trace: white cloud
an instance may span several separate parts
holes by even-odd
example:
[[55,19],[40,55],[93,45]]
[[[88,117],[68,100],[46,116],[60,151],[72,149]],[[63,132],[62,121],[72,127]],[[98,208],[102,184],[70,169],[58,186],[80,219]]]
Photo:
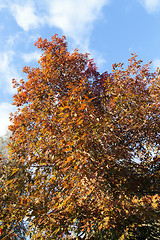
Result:
[[82,41],[84,41],[85,37],[88,37],[93,27],[93,22],[101,17],[101,11],[104,6],[110,1],[106,0],[98,0],[100,1],[94,0],[58,0],[60,1],[54,0],[50,0],[49,2],[48,0],[49,8],[49,15],[47,20],[48,22],[51,26],[55,26],[61,29],[65,35],[69,36],[78,44],[82,44]]
[[11,10],[12,15],[13,15],[17,23],[23,30],[27,31],[34,28],[37,28],[41,22],[41,18],[36,15],[35,10],[35,9],[32,4],[27,3],[24,5],[12,4],[10,8]]
[[155,68],[156,70],[159,66],[160,69],[160,59],[156,58],[158,59],[154,59],[152,63],[153,63],[154,70]]
[[22,56],[23,60],[27,63],[31,62],[32,61],[38,61],[39,60],[42,53],[37,51],[29,53],[24,53]]
[[152,13],[160,11],[160,0],[141,0],[142,5],[144,6],[148,13]]
[[93,27],[94,22],[101,17],[103,7],[108,4],[112,0],[98,0],[100,1],[94,0],[46,0],[38,2],[35,9],[34,0],[26,1],[26,3],[22,5],[18,4],[18,1],[14,1],[17,2],[12,4],[9,7],[18,25],[26,31],[33,29],[45,24],[47,25],[56,27],[61,29],[64,34],[70,37],[78,44],[82,44],[82,40],[86,44],[85,40],[86,36],[88,38]]
[[5,2],[5,0],[0,0],[0,10],[1,10],[7,6]]
[[97,66],[98,68],[102,66],[107,63],[106,59],[102,56],[103,55],[99,53],[95,53],[95,55],[93,55],[94,58]]
[[[20,32],[18,32],[13,35],[9,35],[7,42],[7,43],[10,48],[14,46],[21,41],[22,37]],[[23,40],[24,38],[24,33],[23,35]]]
[[4,4],[0,2],[0,12],[4,7],[5,9],[5,5]]
[[8,126],[10,123],[9,118],[9,114],[13,111],[15,111],[15,107],[12,105],[6,102],[4,102],[0,104],[0,136],[4,136],[8,128]]
[[2,91],[7,92],[11,94],[13,94],[15,91],[12,86],[12,80],[13,78],[20,79],[20,77],[16,69],[16,66],[14,66],[13,61],[13,57],[15,53],[12,51],[6,51],[8,52],[4,52],[0,53],[0,85],[0,89],[1,87]]

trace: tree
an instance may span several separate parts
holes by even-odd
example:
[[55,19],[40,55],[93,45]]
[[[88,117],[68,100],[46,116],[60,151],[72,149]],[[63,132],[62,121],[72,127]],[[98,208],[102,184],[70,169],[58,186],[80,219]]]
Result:
[[5,218],[8,214],[8,201],[12,200],[11,199],[12,193],[9,188],[8,190],[7,181],[8,183],[11,177],[12,179],[12,173],[13,175],[12,168],[13,168],[15,164],[9,160],[8,155],[8,150],[7,146],[9,143],[9,132],[7,132],[5,136],[1,137],[0,138],[0,204],[1,202],[0,210],[1,214],[0,229],[0,239],[4,239],[2,238],[6,237],[6,239],[9,239],[8,232],[9,229],[10,231],[10,239],[23,240],[21,239],[26,240],[25,236],[26,232],[27,224],[23,221],[18,222],[14,221],[11,222],[11,225],[8,224],[8,220],[7,220],[5,225]]
[[7,183],[13,197],[8,203],[6,223],[11,226],[11,222],[26,219],[30,224],[30,238],[35,239],[72,239],[76,238],[83,239],[132,239],[132,233],[141,226],[148,221],[157,221],[159,210],[159,153],[160,99],[159,90],[160,86],[159,69],[154,73],[150,73],[149,64],[143,65],[141,60],[137,60],[137,56],[133,54],[125,70],[123,64],[114,64],[112,73],[99,73],[93,60],[89,60],[88,54],[81,54],[76,50],[70,54],[67,49],[67,43],[65,37],[60,38],[55,34],[50,41],[39,39],[35,45],[44,52],[39,60],[40,68],[25,67],[24,71],[29,79],[25,82],[22,78],[19,83],[13,79],[14,86],[17,90],[13,104],[17,106],[17,110],[11,117],[12,124],[9,128],[11,132],[10,155],[10,160],[15,162],[11,178]]

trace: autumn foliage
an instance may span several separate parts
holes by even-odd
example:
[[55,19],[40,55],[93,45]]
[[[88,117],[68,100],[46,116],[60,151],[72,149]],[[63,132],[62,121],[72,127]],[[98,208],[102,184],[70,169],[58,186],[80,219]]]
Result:
[[143,65],[141,60],[137,60],[137,56],[133,54],[126,68],[121,64],[114,64],[112,73],[105,72],[100,75],[93,60],[89,60],[88,54],[82,54],[77,50],[70,54],[67,49],[67,43],[65,37],[59,38],[56,34],[50,42],[46,40],[40,39],[34,44],[44,52],[39,61],[39,68],[24,67],[24,71],[27,75],[28,80],[13,81],[14,86],[17,90],[13,104],[17,106],[17,111],[11,115],[12,123],[9,128],[11,132],[10,159],[13,165],[5,182],[7,189],[5,193],[3,186],[0,190],[0,196],[4,203],[0,210],[0,219],[8,235],[12,233],[12,224],[24,219],[31,225],[27,233],[34,239],[132,239],[132,234],[138,229],[149,222],[156,222],[158,218],[160,198],[159,193],[159,173],[160,85],[159,69],[154,73],[150,73],[149,64]]

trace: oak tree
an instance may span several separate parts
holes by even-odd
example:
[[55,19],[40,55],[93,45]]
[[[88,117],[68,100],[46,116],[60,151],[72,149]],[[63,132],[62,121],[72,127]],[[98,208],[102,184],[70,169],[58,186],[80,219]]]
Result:
[[11,132],[10,155],[10,162],[15,162],[10,179],[6,181],[10,197],[7,207],[5,216],[1,217],[1,221],[11,227],[11,222],[25,220],[31,225],[28,233],[33,239],[132,239],[133,232],[149,221],[157,221],[159,210],[159,163],[160,91],[160,72],[158,68],[153,74],[149,68],[150,64],[143,65],[141,60],[137,60],[137,56],[133,53],[126,68],[122,63],[114,64],[112,73],[105,72],[100,75],[93,60],[90,60],[88,54],[82,54],[77,50],[69,54],[65,37],[60,38],[55,34],[50,41],[39,39],[35,45],[43,51],[37,68],[25,67],[24,71],[27,75],[27,81],[22,79],[19,83],[13,79],[14,88],[17,88],[13,104],[17,106],[17,110],[11,117],[12,123],[9,128]]

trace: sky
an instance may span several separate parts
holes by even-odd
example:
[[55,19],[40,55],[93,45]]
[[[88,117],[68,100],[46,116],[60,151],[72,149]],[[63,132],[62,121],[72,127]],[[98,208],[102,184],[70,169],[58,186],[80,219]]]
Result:
[[90,57],[94,59],[98,68],[101,73],[105,71],[112,72],[112,64],[122,62],[126,64],[132,53],[136,53],[145,63],[152,61],[151,70],[155,71],[160,64],[160,0],[0,0],[0,137],[6,133],[9,122],[9,114],[17,109],[12,105],[15,90],[12,86],[12,79],[14,78],[18,80],[22,79],[26,80],[27,76],[22,71],[24,66],[28,66],[37,67],[37,61],[42,53],[34,45],[39,37],[46,38],[50,41],[52,36],[56,33],[60,37],[64,35],[67,36],[68,48],[71,53],[75,48],[79,48],[79,51],[83,53],[90,53]]

